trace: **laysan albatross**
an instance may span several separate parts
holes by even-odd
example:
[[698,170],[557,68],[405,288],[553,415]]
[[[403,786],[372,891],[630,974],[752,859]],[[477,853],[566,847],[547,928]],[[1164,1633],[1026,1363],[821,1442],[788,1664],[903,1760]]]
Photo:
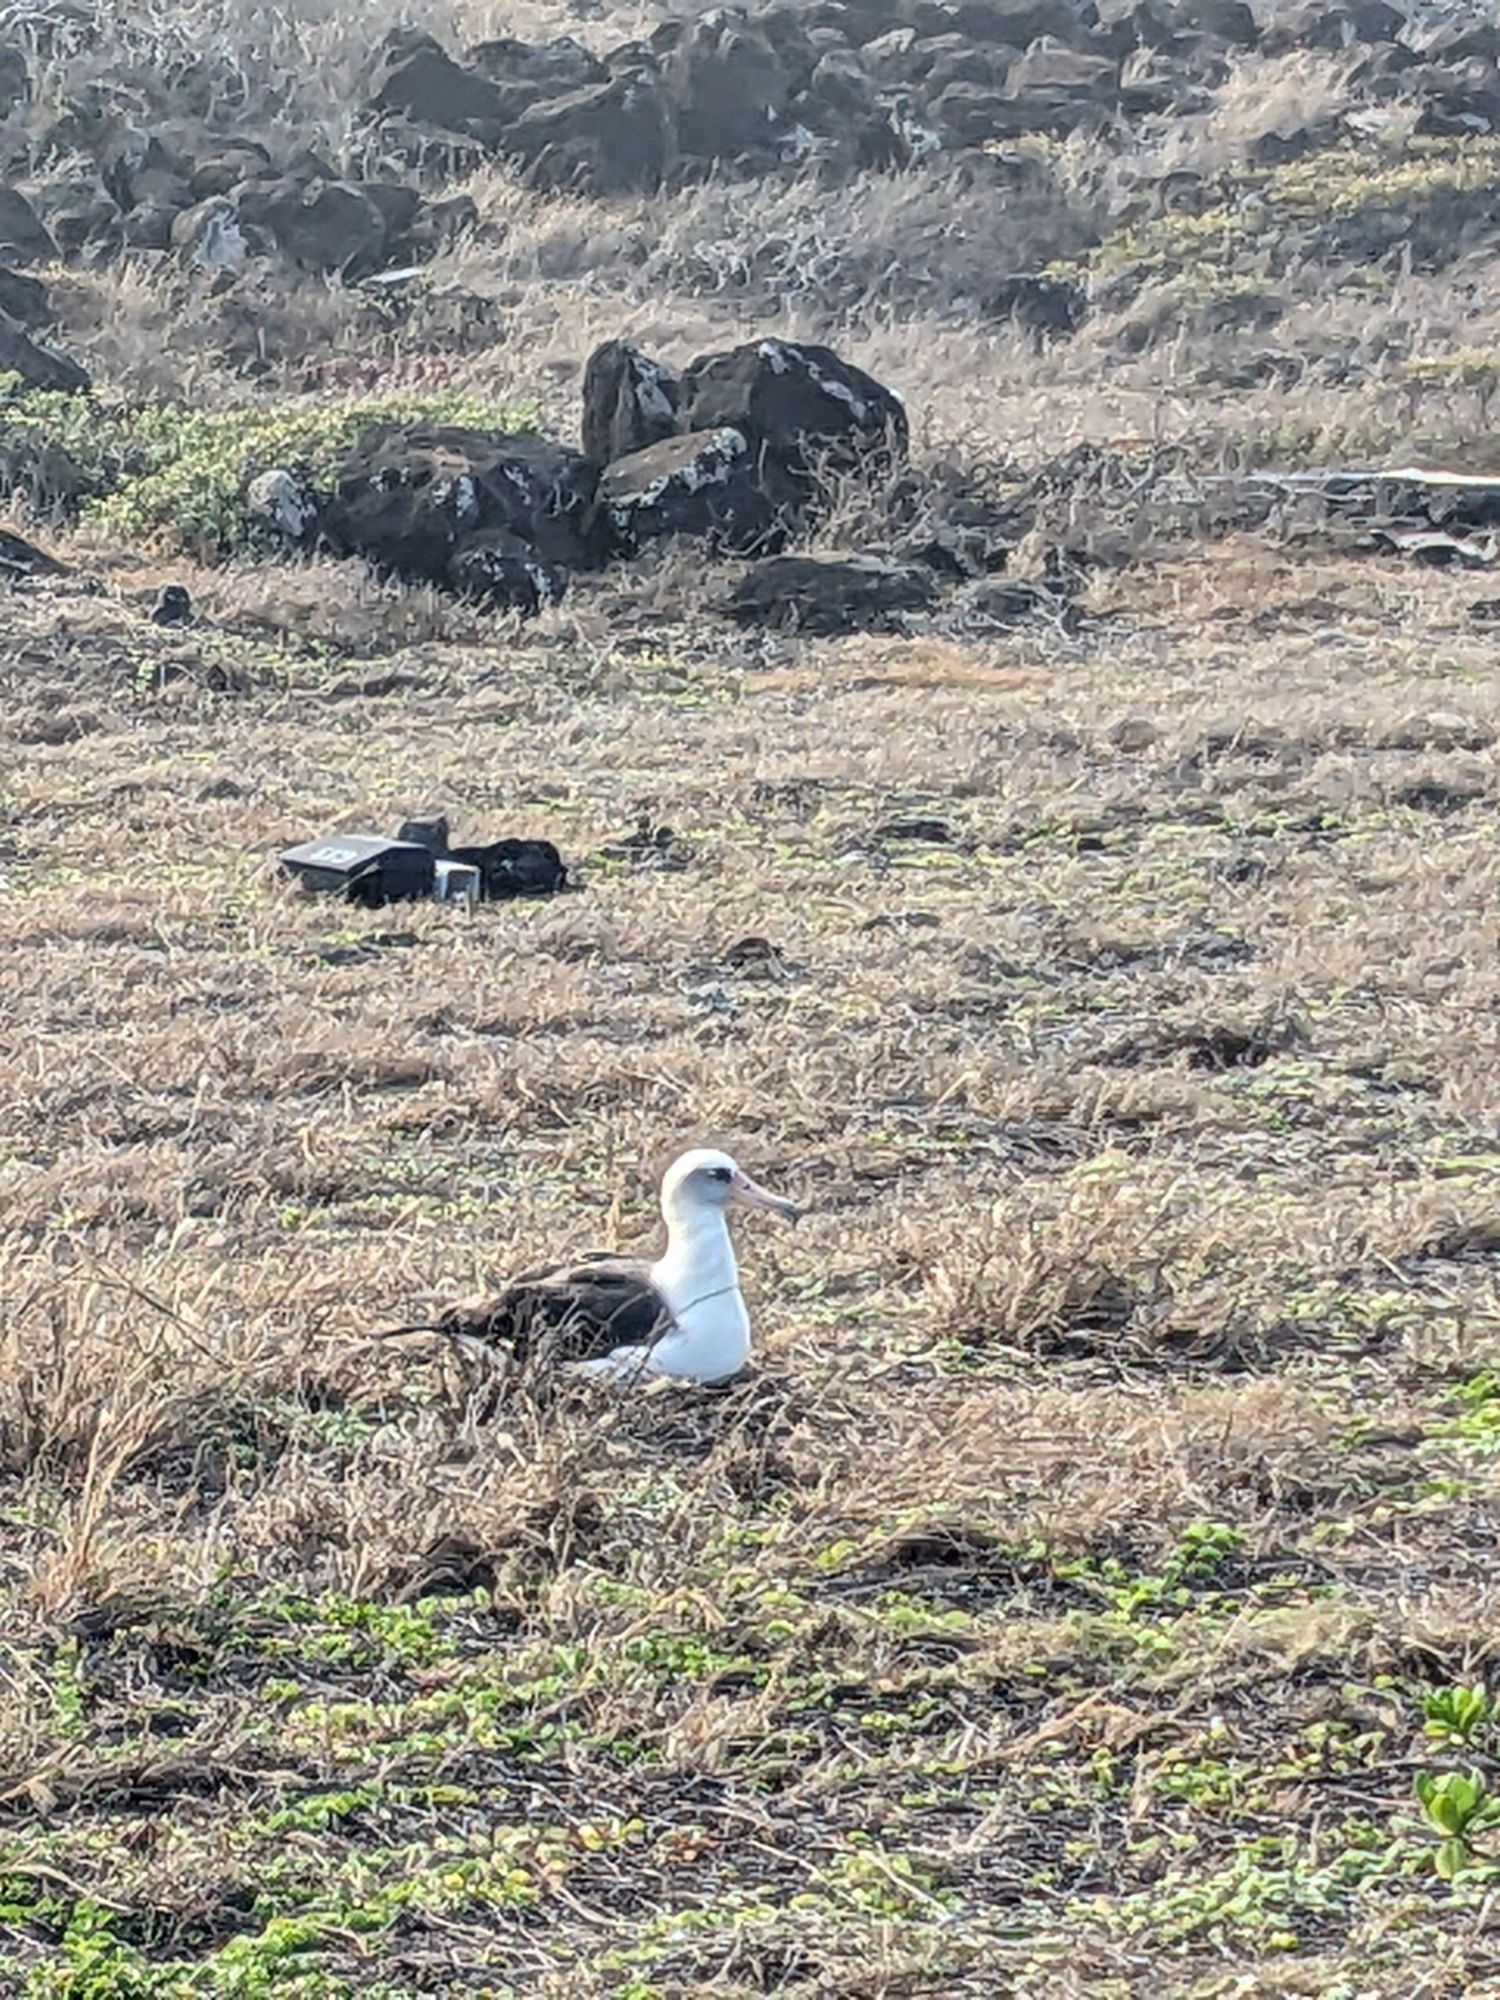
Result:
[[497,1292],[454,1303],[430,1322],[391,1329],[385,1337],[414,1332],[440,1332],[471,1353],[517,1362],[545,1358],[572,1373],[629,1381],[657,1375],[709,1384],[729,1380],[746,1365],[752,1332],[725,1211],[734,1204],[763,1209],[795,1223],[801,1212],[796,1204],[757,1185],[725,1152],[697,1148],[680,1156],[663,1175],[660,1206],[667,1228],[667,1248],[655,1262],[589,1252],[575,1262],[521,1273]]

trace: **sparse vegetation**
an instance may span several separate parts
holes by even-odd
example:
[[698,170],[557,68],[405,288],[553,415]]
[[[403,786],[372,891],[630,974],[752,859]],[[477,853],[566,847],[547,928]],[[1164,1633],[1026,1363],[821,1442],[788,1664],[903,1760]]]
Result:
[[127,541],[209,561],[252,548],[255,534],[245,510],[245,488],[258,473],[282,467],[323,487],[361,434],[375,424],[455,424],[504,432],[523,428],[532,414],[465,392],[237,404],[226,409],[161,403],[119,404],[77,394],[15,391],[0,404],[0,460],[12,466],[12,496],[36,504],[46,484],[64,478],[76,500],[76,517]]
[[[1495,726],[1480,642],[1457,621],[1468,582],[1290,563],[1249,550],[1113,579],[1093,638],[1030,637],[1002,652],[906,640],[785,645],[769,669],[696,650],[626,652],[603,626],[393,654],[414,685],[328,704],[317,665],[287,660],[275,690],[215,693],[152,673],[123,687],[68,597],[23,605],[86,726],[9,795],[12,1065],[1,1458],[15,1567],[7,1584],[5,1978],[27,1993],[348,1991],[371,1961],[392,1996],[422,1991],[453,1950],[501,1987],[553,1982],[579,1957],[600,1990],[670,1991],[771,1977],[940,1991],[1126,1982],[1142,1954],[1188,1991],[1227,1956],[1279,1989],[1321,1967],[1395,1995],[1416,1936],[1434,1964],[1472,1968],[1488,1862],[1489,1696],[1488,1538],[1495,1283],[1483,1242],[1487,1055],[1472,1039],[1490,795],[1443,819],[1383,802],[1438,752],[1383,747],[1460,703],[1468,736]],[[753,1243],[762,1369],[739,1390],[465,1412],[432,1354],[365,1343],[396,1308],[522,1258],[525,1244],[645,1231],[652,1148],[705,1128],[732,1134],[814,1204],[803,1233]],[[463,820],[502,813],[588,857],[649,801],[692,847],[686,871],[586,866],[584,898],[459,921],[437,909],[359,919],[287,899],[257,858],[323,811],[399,812],[416,767]],[[1303,680],[1310,589],[1357,635],[1369,601],[1394,606],[1401,650],[1335,649]],[[479,664],[504,680],[502,711],[435,758],[426,714],[448,715]],[[1302,1027],[1253,1063],[1204,1038],[1294,993]],[[939,807],[963,840],[850,860],[871,825]],[[774,982],[714,969],[736,935],[770,927],[791,969]],[[1185,820],[1164,776],[1215,743]],[[157,775],[151,793],[117,794],[123,743]],[[1124,712],[1155,719],[1147,751],[1111,740]],[[1123,831],[1101,849],[1078,843],[1106,799]],[[608,728],[608,762],[567,755],[575,731]],[[1172,659],[1191,632],[1197,682],[1184,704]],[[326,771],[296,807],[279,772]],[[146,660],[185,642],[131,628]],[[1169,654],[1142,636],[1170,600]],[[1343,913],[1378,878],[1364,930]]]
[[[463,172],[479,220],[397,287],[256,271],[236,283],[130,258],[46,273],[95,395],[7,397],[0,446],[24,527],[71,567],[9,594],[0,787],[0,985],[6,1074],[0,1248],[0,1991],[23,2000],[411,2000],[430,1992],[681,2000],[690,1995],[1448,1998],[1500,1981],[1496,1565],[1500,1424],[1494,908],[1499,813],[1493,579],[1299,540],[1294,519],[1225,525],[1170,497],[1202,472],[1466,438],[1495,392],[1494,139],[1422,134],[1404,97],[1371,126],[1355,61],[1231,54],[1181,111],[892,170],[705,178],[648,200],[536,193],[495,163]],[[636,333],[671,361],[768,330],[827,339],[906,396],[918,475],[837,493],[814,531],[830,551],[940,544],[1047,466],[1029,557],[1086,564],[1072,615],[982,624],[957,611],[881,638],[751,636],[716,615],[724,570],[671,548],[592,580],[524,628],[334,561],[251,563],[238,505],[246,475],[290,458],[319,471],[374,417],[571,425],[591,342]],[[758,1365],[727,1391],[473,1399],[434,1345],[374,1342],[370,1331],[550,1249],[647,1240],[659,1156],[712,1134],[809,1203],[798,1233],[745,1232]],[[225,5],[38,27],[32,73],[51,116],[104,78],[198,77],[212,116],[394,173],[393,135],[355,116],[361,65],[394,12]],[[467,830],[555,839],[584,885],[556,902],[364,912],[296,899],[272,866],[293,839],[436,806]],[[599,47],[656,25],[652,7],[573,18],[545,6],[444,15],[445,43],[569,31]],[[1050,346],[988,306],[991,280],[1025,265],[1083,284],[1090,316]],[[199,622],[162,629],[143,615],[164,580],[189,585]]]

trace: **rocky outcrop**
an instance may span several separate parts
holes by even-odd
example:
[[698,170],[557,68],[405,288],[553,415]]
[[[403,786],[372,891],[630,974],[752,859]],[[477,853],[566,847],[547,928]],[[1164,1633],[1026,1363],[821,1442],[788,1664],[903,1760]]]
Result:
[[38,344],[25,329],[0,318],[0,374],[15,374],[26,389],[72,392],[86,391],[91,384],[86,370],[70,357]]
[[532,99],[505,90],[475,68],[459,64],[428,32],[400,29],[388,36],[377,55],[371,102],[376,114],[397,115],[419,125],[472,138],[489,147],[498,146],[512,118]]
[[31,201],[15,186],[0,186],[0,257],[8,264],[21,267],[57,261],[58,246],[51,232],[42,221]]
[[[17,264],[189,248],[189,263],[215,273],[240,268],[231,233],[200,204],[228,200],[250,258],[276,257],[299,269],[357,277],[435,247],[423,219],[445,173],[508,160],[537,189],[611,195],[649,192],[711,175],[810,171],[833,179],[946,151],[969,157],[1029,134],[1066,134],[1185,109],[1203,111],[1244,52],[1350,51],[1351,87],[1375,107],[1410,103],[1428,132],[1477,133],[1500,126],[1500,28],[1485,10],[1384,0],[815,0],[752,0],[672,13],[645,40],[608,50],[565,35],[533,42],[502,34],[459,52],[418,27],[394,30],[375,48],[360,88],[361,140],[338,158],[294,159],[275,122],[245,105],[246,82],[217,54],[112,81],[92,73],[74,86],[52,57],[42,89],[30,41],[0,43],[0,114],[10,138],[11,182],[0,197],[0,259]],[[416,171],[407,186],[359,173],[357,160],[407,160]]]
[[230,198],[235,218],[248,243],[272,247],[288,262],[305,270],[354,278],[377,271],[387,259],[387,242],[400,239],[422,204],[416,191],[391,183],[379,199],[373,189],[353,183],[316,178],[306,182],[284,177],[244,184]]
[[737,583],[726,602],[729,613],[740,624],[760,624],[815,635],[898,628],[905,614],[929,609],[938,597],[938,583],[932,572],[920,566],[895,564],[874,558],[825,559],[781,555],[755,564]]
[[666,440],[616,460],[601,473],[598,492],[600,515],[615,553],[633,554],[649,542],[673,536],[692,536],[721,551],[748,552],[780,547],[797,517],[802,494],[772,461],[756,460],[743,432],[726,426]]
[[537,436],[510,436],[455,427],[408,428],[384,425],[371,430],[342,462],[329,503],[320,512],[320,532],[335,547],[364,556],[380,570],[409,579],[447,581],[461,547],[473,547],[472,537],[499,531],[514,537],[548,567],[561,571],[593,564],[599,549],[592,513],[598,468],[565,446]]
[[[819,499],[824,469],[885,468],[907,447],[905,411],[890,390],[828,349],[768,340],[697,359],[681,380],[629,342],[610,341],[591,355],[583,381],[583,454],[541,437],[437,426],[376,426],[346,455],[326,489],[292,465],[262,470],[245,487],[245,511],[263,544],[361,555],[385,574],[444,584],[480,602],[533,613],[563,596],[570,574],[673,537],[689,537],[715,553],[761,556],[779,551]],[[700,421],[720,409],[736,412],[739,424]],[[878,582],[865,578],[865,599],[873,605]]]
[[672,107],[657,67],[647,54],[625,53],[606,80],[532,105],[509,125],[500,149],[519,163],[527,183],[542,190],[607,195],[655,191],[668,179],[676,158],[676,133]]
[[[543,190],[609,196],[639,194],[719,175],[812,173],[826,181],[913,162],[937,151],[990,162],[1014,140],[1206,110],[1245,52],[1349,51],[1349,90],[1374,110],[1411,105],[1425,133],[1480,134],[1500,128],[1500,27],[1481,10],[1386,0],[820,0],[749,0],[671,14],[644,40],[608,50],[606,39],[493,37],[461,52],[417,27],[393,31],[375,49],[361,85],[362,137],[338,158],[295,152],[275,122],[240,106],[225,62],[215,56],[117,83],[93,75],[73,88],[51,70],[40,89],[28,49],[0,43],[0,112],[11,140],[9,185],[0,193],[0,260],[13,265],[173,252],[215,279],[261,261],[354,281],[431,256],[459,221],[439,214],[442,178],[491,160]],[[1269,132],[1252,149],[1261,164],[1335,137],[1346,112],[1340,89],[1324,108],[1325,129]],[[414,168],[401,182],[355,164],[377,158]],[[1042,263],[1046,244],[1017,251]]]
[[286,468],[272,468],[252,478],[245,490],[246,513],[254,527],[273,542],[289,548],[307,548],[317,539],[322,503],[311,478]]
[[447,566],[447,579],[459,593],[492,608],[509,608],[530,616],[564,598],[569,572],[559,564],[545,561],[527,540],[504,528],[482,530],[464,537],[456,547]]
[[765,339],[694,360],[678,380],[638,349],[613,341],[596,350],[585,373],[583,428],[586,455],[606,462],[599,484],[599,511],[613,549],[626,553],[663,537],[687,534],[725,550],[768,552],[779,547],[819,500],[829,479],[854,473],[879,474],[906,455],[908,435],[905,411],[893,392],[826,347]]
[[65,565],[14,531],[0,529],[0,581],[12,584],[25,580],[60,577],[69,573]]
[[24,273],[0,266],[0,313],[17,327],[34,328],[48,324],[54,317],[49,292],[41,281]]
[[[794,88],[793,63],[810,74],[818,55],[807,37],[787,22],[778,48],[777,38],[766,25],[737,8],[718,7],[685,24],[663,63],[664,84],[675,114],[678,143],[684,155],[704,161],[767,153],[786,126]],[[800,39],[800,50],[786,50],[787,41]]]
[[609,68],[573,37],[562,35],[542,44],[530,44],[513,37],[492,38],[476,45],[467,52],[467,66],[505,88],[534,91],[536,96],[559,95],[606,81]]
[[597,348],[588,360],[584,377],[581,428],[584,453],[592,462],[603,465],[643,449],[673,435],[678,429],[679,384],[666,368],[626,341],[610,341]]
[[908,444],[908,422],[900,399],[870,376],[824,346],[768,338],[694,360],[682,374],[681,419],[689,430],[731,428],[740,433],[756,456],[773,462],[794,479],[810,481],[828,469],[871,470],[905,456]]

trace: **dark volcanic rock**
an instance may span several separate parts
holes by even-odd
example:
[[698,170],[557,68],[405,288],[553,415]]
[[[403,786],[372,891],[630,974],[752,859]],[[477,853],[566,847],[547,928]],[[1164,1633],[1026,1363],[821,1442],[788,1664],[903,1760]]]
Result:
[[928,106],[928,114],[934,126],[948,145],[960,148],[979,146],[1030,129],[1029,115],[1004,88],[958,80],[937,94]]
[[858,60],[863,71],[880,87],[893,90],[911,87],[925,78],[928,66],[916,52],[922,39],[910,25],[891,29],[868,41],[858,52]]
[[[863,170],[885,171],[911,162],[911,148],[899,129],[899,117],[892,104],[884,101],[855,51],[842,47],[829,50],[818,62],[804,91],[795,97],[787,115],[792,129],[787,145],[800,144],[806,155],[823,163],[841,176]],[[811,135],[814,145],[806,145],[806,135]]]
[[37,219],[49,233],[60,255],[66,259],[82,258],[86,253],[95,261],[119,248],[123,240],[121,210],[96,169],[80,159],[68,168],[21,183],[15,191],[25,195]]
[[258,232],[287,259],[303,269],[361,274],[377,268],[386,242],[386,221],[374,203],[346,184],[316,180],[309,186],[284,178],[241,188],[232,197],[235,215],[244,230]]
[[[385,253],[388,259],[402,252],[423,212],[423,200],[417,189],[402,182],[390,180],[363,180],[337,184],[347,186],[374,206],[379,213],[385,229]],[[470,199],[464,205],[467,212],[478,213]]]
[[[769,33],[740,8],[715,7],[687,24],[663,65],[663,80],[676,111],[678,139],[683,153],[704,159],[728,158],[766,148],[784,121],[793,90],[792,78]],[[810,53],[803,66],[809,75],[817,57]]]
[[30,200],[17,188],[0,185],[0,254],[10,264],[21,265],[57,261],[58,247],[51,232],[42,221]]
[[217,196],[227,196],[247,180],[277,178],[267,149],[252,140],[241,140],[197,161],[188,175],[187,183],[190,203],[205,201]]
[[206,271],[235,271],[242,268],[250,252],[250,245],[233,203],[228,196],[212,196],[175,216],[170,229],[170,245],[188,265]]
[[75,392],[86,391],[90,385],[89,375],[78,363],[67,357],[37,344],[21,327],[0,321],[0,374],[15,373],[27,389]]
[[29,101],[31,94],[31,80],[27,57],[22,47],[15,43],[0,44],[0,119],[6,118]]
[[378,113],[403,116],[415,123],[473,138],[489,147],[497,146],[508,125],[535,93],[505,90],[485,76],[460,66],[431,35],[411,30],[398,30],[387,37],[379,56],[372,104]]
[[1386,0],[1285,0],[1273,7],[1262,28],[1261,47],[1266,54],[1282,53],[1295,47],[1319,47],[1338,50],[1357,44],[1365,45],[1395,41],[1406,23],[1405,14]]
[[1173,0],[1095,0],[1096,29],[1095,34],[1096,45],[1121,59],[1142,48],[1159,49],[1166,47],[1176,39]]
[[903,614],[929,608],[938,596],[938,585],[926,568],[894,564],[871,558],[832,560],[780,555],[757,564],[736,585],[728,601],[729,614],[739,623],[768,625],[822,635],[866,629],[884,629],[898,622]]
[[614,462],[605,469],[599,481],[599,510],[615,549],[630,554],[649,541],[676,535],[702,537],[717,547],[744,552],[779,548],[806,495],[772,463],[757,463],[742,432],[725,426],[665,440]]
[[67,567],[14,531],[0,529],[0,579],[14,583],[26,578],[62,576],[68,573]]
[[572,37],[561,36],[542,44],[529,44],[507,36],[478,43],[467,52],[467,65],[494,83],[513,88],[529,88],[539,95],[559,95],[608,80],[608,68]]
[[865,467],[905,456],[909,439],[906,413],[898,398],[876,380],[823,346],[765,339],[692,361],[682,378],[681,405],[684,422],[690,430],[730,428],[740,433],[757,456],[769,455],[791,474],[806,478],[827,466]]
[[137,203],[125,216],[122,226],[124,248],[135,250],[166,251],[171,247],[172,230],[180,209],[168,203],[148,200]]
[[[314,179],[305,183],[289,176],[273,182],[257,182],[239,189],[232,199],[237,218],[246,231],[259,232],[285,259],[304,269],[321,273],[338,272],[351,277],[366,275],[382,264],[389,234],[382,205],[365,188],[349,182]],[[419,205],[419,196],[402,188],[393,207],[409,221]]]
[[582,441],[585,457],[603,466],[676,434],[679,385],[670,372],[639,349],[623,341],[609,341],[597,348],[588,360],[583,384]]
[[913,74],[921,77],[929,103],[951,84],[966,83],[992,90],[1002,87],[1019,52],[994,45],[976,44],[968,38],[959,36],[941,36],[920,40],[911,51]]
[[632,58],[605,82],[535,104],[514,120],[505,136],[504,150],[522,163],[528,183],[540,189],[602,195],[657,191],[677,157],[674,111],[654,64]]
[[922,36],[960,35],[976,41],[1004,44],[1023,49],[1039,38],[1051,36],[1062,42],[1084,43],[1089,38],[1088,15],[1093,11],[1076,0],[904,0],[894,11],[900,19],[911,24]]
[[184,207],[191,200],[180,162],[157,138],[138,127],[128,125],[110,134],[94,148],[93,156],[107,192],[122,212],[127,212],[144,200],[172,196]]
[[54,316],[47,288],[41,281],[0,265],[0,312],[16,326],[34,328],[48,323]]
[[1120,65],[1108,57],[1071,48],[1053,37],[1043,37],[1032,43],[1008,71],[1005,90],[1014,107],[1008,129],[1011,133],[1073,130],[1093,112],[1101,111],[1113,102],[1119,85]]
[[322,504],[313,481],[305,474],[282,467],[269,469],[251,479],[245,491],[246,514],[250,521],[269,538],[291,547],[307,547],[316,539]]
[[1494,131],[1500,124],[1500,66],[1480,57],[1457,62],[1426,64],[1405,72],[1402,81],[1406,88],[1423,102],[1423,115],[1418,129],[1425,134],[1463,136]]
[[833,48],[822,55],[811,72],[804,90],[793,100],[790,115],[798,122],[821,122],[833,118],[845,122],[867,120],[879,110],[875,82],[858,55],[846,48]]
[[515,609],[529,616],[562,599],[567,585],[567,572],[559,565],[544,561],[529,544],[507,529],[486,529],[461,539],[448,563],[448,579],[460,593],[494,607]]
[[1039,614],[1059,614],[1067,603],[1067,590],[1058,583],[1019,578],[1004,578],[978,583],[955,601],[966,617],[995,625],[1012,625]]
[[1414,12],[1404,25],[1399,37],[1401,43],[1420,57],[1445,63],[1477,60],[1492,63],[1500,59],[1500,20],[1496,20],[1493,8],[1470,6],[1451,12]]
[[568,568],[587,565],[595,555],[590,519],[598,470],[578,453],[543,437],[501,435],[455,427],[406,428],[386,424],[372,429],[347,456],[338,473],[333,500],[322,514],[321,529],[335,545],[364,555],[380,569],[411,578],[445,580],[458,547],[484,531],[504,530],[518,538],[542,563]]

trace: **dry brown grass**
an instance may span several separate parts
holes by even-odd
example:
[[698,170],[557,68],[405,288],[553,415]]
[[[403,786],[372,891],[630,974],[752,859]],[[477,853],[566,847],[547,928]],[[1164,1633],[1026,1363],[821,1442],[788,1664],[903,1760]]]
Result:
[[[1498,694],[1489,582],[1255,540],[1168,540],[1153,488],[1076,622],[976,633],[956,614],[891,636],[825,642],[745,636],[717,610],[724,575],[669,549],[520,628],[341,563],[207,570],[61,532],[80,578],[9,597],[0,666],[0,1989],[29,1999],[1480,1994],[1500,1982],[1491,1875],[1440,1883],[1413,1778],[1480,1761],[1422,1733],[1437,1690],[1495,1678]],[[957,194],[934,166],[841,189],[728,180],[649,203],[544,199],[481,175],[481,228],[377,312],[360,289],[266,280],[249,300],[125,264],[53,277],[68,334],[109,393],[252,399],[419,380],[534,401],[560,430],[592,341],[625,335],[675,361],[768,329],[829,340],[906,395],[924,468],[957,462],[988,482],[1085,442],[1189,451],[1198,466],[1381,449],[1476,428],[1484,370],[1405,365],[1500,340],[1493,262],[1390,270],[1378,296],[1346,259],[1293,261],[1279,319],[1251,333],[1193,317],[1180,269],[1114,294],[1111,264],[1153,174],[1227,175],[1349,106],[1334,57],[1239,63],[1202,119],[1107,144],[1027,145],[1010,194]],[[426,1344],[368,1337],[547,1250],[653,1238],[652,1185],[676,1145],[712,1137],[805,1197],[797,1234],[746,1231],[755,1368],[723,1394],[535,1392],[493,1405]],[[546,904],[368,913],[297,900],[273,858],[324,826],[385,825],[430,805],[473,836],[534,833],[577,867],[578,893]],[[177,8],[112,52],[212,46],[232,65],[296,75],[289,123],[367,164],[357,65],[391,10]],[[1094,317],[1042,354],[982,310],[993,276],[1048,256],[1098,255]],[[640,30],[657,10],[449,9],[454,46],[487,33],[576,32],[597,47]],[[890,495],[841,492],[813,535],[819,549],[886,546]],[[1276,241],[1192,267],[1188,292],[1261,281]],[[1062,484],[1033,541],[1086,532],[1087,477]],[[163,633],[143,615],[165,581],[189,585],[200,623]],[[641,820],[675,830],[678,866],[632,861],[620,845]],[[738,940],[765,937],[773,965],[737,962]]]
[[[1277,1993],[1343,1966],[1364,1992],[1410,1993],[1410,1973],[1381,1968],[1413,1924],[1435,1966],[1489,1964],[1480,1906],[1433,1883],[1409,1801],[1424,1690],[1486,1673],[1493,1654],[1494,1463],[1452,1399],[1494,1356],[1492,1263],[1440,1246],[1493,1211],[1495,701],[1462,581],[1291,560],[1251,545],[1111,576],[1082,631],[972,644],[920,636],[741,652],[705,619],[612,635],[601,607],[515,640],[402,604],[386,634],[390,692],[359,692],[360,664],[268,635],[269,585],[188,576],[216,617],[205,633],[159,635],[120,597],[19,599],[5,714],[27,751],[6,802],[4,1355],[0,1391],[9,1708],[1,1789],[18,1844],[9,1961],[19,1982],[102,1925],[119,1991],[197,1992],[244,1961],[269,1990],[350,1991],[376,1939],[384,1990],[737,1991],[985,1992],[1134,1990],[1139,1970],[1206,1994],[1217,1952]],[[649,1238],[651,1175],[673,1141],[711,1132],[812,1203],[805,1229],[746,1241],[760,1336],[756,1375],[731,1393],[466,1405],[431,1350],[370,1343],[369,1328],[548,1247]],[[547,833],[583,868],[577,897],[461,918],[433,907],[355,916],[295,900],[269,872],[276,846],[325,822],[381,822],[436,800],[466,829]],[[644,812],[688,843],[686,868],[652,873],[597,857]],[[1173,1601],[1150,1596],[1199,1522],[1243,1538]],[[309,572],[270,620],[299,630],[310,595],[382,612],[341,574]],[[949,844],[912,847],[876,830],[913,810],[949,821]],[[778,977],[732,971],[726,949],[749,932],[780,947]],[[1452,811],[1402,805],[1408,784],[1459,777]]]

